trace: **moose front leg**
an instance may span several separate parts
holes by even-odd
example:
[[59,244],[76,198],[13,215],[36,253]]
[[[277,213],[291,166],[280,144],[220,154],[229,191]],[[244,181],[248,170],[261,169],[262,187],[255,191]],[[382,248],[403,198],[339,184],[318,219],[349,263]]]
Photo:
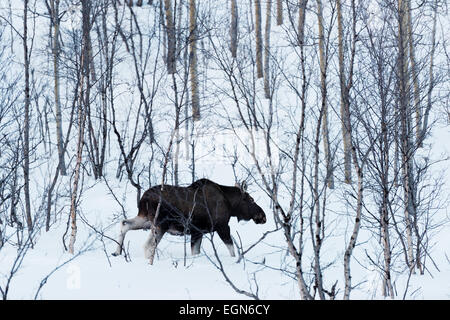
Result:
[[200,232],[192,232],[191,235],[191,253],[192,255],[196,255],[200,254],[200,251],[203,234]]
[[119,236],[117,242],[118,245],[116,251],[111,255],[116,256],[117,256],[121,254],[126,233],[131,230],[146,229],[150,228],[151,224],[151,222],[147,219],[140,216],[136,216],[135,218],[122,220],[121,225],[120,235]]
[[228,225],[226,225],[217,229],[217,232],[222,241],[224,242],[228,249],[232,257],[235,257],[235,255],[233,243],[230,233],[230,229]]

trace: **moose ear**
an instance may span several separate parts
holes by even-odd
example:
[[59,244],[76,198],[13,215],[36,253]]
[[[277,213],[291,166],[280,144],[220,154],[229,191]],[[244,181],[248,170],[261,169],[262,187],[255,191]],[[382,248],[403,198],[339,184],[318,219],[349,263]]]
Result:
[[235,187],[239,188],[243,193],[247,191],[247,185],[246,181],[242,181],[240,184],[237,182],[235,183]]

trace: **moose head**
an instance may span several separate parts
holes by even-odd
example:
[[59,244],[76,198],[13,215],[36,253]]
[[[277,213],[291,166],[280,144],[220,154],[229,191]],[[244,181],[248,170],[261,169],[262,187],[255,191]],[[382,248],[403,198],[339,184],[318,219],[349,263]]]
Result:
[[247,221],[252,219],[256,224],[264,224],[266,221],[266,216],[264,212],[260,206],[256,204],[253,198],[248,194],[247,189],[247,183],[244,181],[240,183],[241,184],[236,183],[236,188],[239,188],[240,192],[239,199],[236,206],[235,205],[236,214],[238,221],[243,220]]

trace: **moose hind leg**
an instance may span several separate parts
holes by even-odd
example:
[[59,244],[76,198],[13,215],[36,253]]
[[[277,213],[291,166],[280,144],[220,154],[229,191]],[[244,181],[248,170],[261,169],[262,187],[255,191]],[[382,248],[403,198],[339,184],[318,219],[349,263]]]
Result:
[[144,251],[146,260],[147,259],[149,259],[149,264],[153,265],[154,258],[156,251],[157,246],[164,234],[166,232],[160,228],[162,227],[154,227],[156,228],[151,228],[150,234],[144,246]]
[[217,232],[222,241],[224,242],[228,249],[232,257],[235,257],[235,255],[233,243],[230,233],[230,229],[228,225],[227,225],[224,227],[219,228],[218,227]]

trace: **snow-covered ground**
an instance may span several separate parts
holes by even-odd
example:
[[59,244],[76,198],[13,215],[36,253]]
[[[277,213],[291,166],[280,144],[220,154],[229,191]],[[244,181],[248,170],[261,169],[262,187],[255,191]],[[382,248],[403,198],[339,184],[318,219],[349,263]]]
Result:
[[[43,279],[58,266],[36,297],[40,299],[249,299],[244,295],[236,293],[212,262],[216,262],[209,236],[204,236],[201,255],[191,257],[189,237],[186,244],[187,255],[185,260],[185,238],[166,234],[158,247],[158,256],[153,266],[144,257],[143,246],[149,231],[129,231],[124,245],[129,252],[129,262],[123,256],[111,257],[117,245],[106,238],[102,239],[82,220],[86,220],[98,230],[103,230],[105,235],[114,238],[118,235],[119,224],[111,224],[112,215],[121,213],[119,207],[104,184],[100,182],[92,185],[84,194],[82,202],[82,219],[78,223],[77,251],[88,249],[72,261],[60,266],[73,257],[64,250],[61,238],[66,227],[65,222],[52,226],[51,232],[41,231],[36,246],[28,252],[19,271],[11,281],[9,299],[33,299]],[[255,292],[258,285],[258,294],[261,299],[299,299],[297,282],[283,272],[262,265],[280,268],[287,255],[286,246],[279,232],[270,235],[246,255],[247,260],[237,263],[237,258],[230,257],[227,249],[217,236],[213,239],[226,274],[238,288]],[[430,273],[424,275],[400,276],[393,279],[397,294],[397,298],[401,299],[407,286],[406,299],[450,299],[450,293],[450,235],[450,226],[448,222],[433,239],[435,244],[430,252],[433,262],[427,262]],[[352,291],[352,299],[381,299],[380,290],[381,281],[378,271],[358,267],[357,259],[364,259],[364,252],[355,250],[352,273],[354,283],[364,282]],[[246,248],[259,239],[263,233],[274,228],[273,218],[269,215],[268,223],[256,226],[252,221],[238,223],[234,217],[230,224],[233,238],[240,240]],[[334,265],[326,276],[343,283],[342,254],[344,249],[337,246],[323,253],[328,257],[336,258]],[[115,181],[113,188],[116,192],[123,192],[126,200],[124,204],[128,217],[133,217],[136,211],[134,207],[135,195],[131,188],[123,188],[122,182]],[[0,274],[5,275],[11,266],[11,260],[16,256],[13,247],[4,247],[0,253]],[[220,164],[215,166],[211,178],[232,182],[230,168]],[[266,212],[270,212],[269,204],[260,191],[250,191]],[[449,150],[450,133],[443,127],[439,132],[443,148]],[[444,207],[439,213],[440,217],[448,219],[448,210]]]
[[[86,177],[81,198],[77,240],[75,244],[76,257],[66,252],[62,240],[67,227],[67,219],[70,199],[59,199],[59,205],[66,201],[50,231],[40,230],[34,247],[29,249],[9,285],[8,299],[250,299],[246,296],[235,291],[219,269],[211,242],[215,245],[226,276],[238,289],[258,294],[260,299],[300,299],[298,285],[292,272],[293,260],[289,255],[286,244],[281,231],[270,233],[239,262],[237,257],[230,257],[227,249],[218,236],[204,236],[200,255],[191,257],[189,239],[166,234],[158,247],[158,254],[152,266],[144,257],[143,245],[148,236],[149,231],[129,231],[124,244],[129,255],[127,261],[124,256],[112,257],[117,245],[111,239],[116,239],[119,233],[119,218],[122,214],[121,207],[113,196],[103,180],[96,181],[91,177]],[[444,206],[433,217],[444,224],[432,237],[425,275],[392,274],[397,299],[450,299],[450,210]],[[229,159],[224,158],[232,153],[218,148],[208,156],[212,140],[219,146],[238,147],[237,151],[242,157],[240,161],[251,163],[252,159],[245,154],[245,133],[240,134],[242,141],[236,141],[234,136],[227,133],[208,132],[202,128],[207,135],[197,140],[197,153],[205,156],[196,163],[197,176],[211,179],[225,185],[234,185],[235,179]],[[325,239],[321,259],[331,264],[324,272],[327,289],[337,281],[338,298],[342,297],[344,284],[343,255],[351,226],[342,223],[338,215],[330,218],[331,224],[326,227],[338,229],[331,238]],[[378,269],[367,269],[365,246],[356,246],[352,262],[352,283],[357,285],[351,294],[351,299],[382,299],[381,288],[382,280]],[[264,233],[275,229],[275,223],[267,195],[255,185],[249,185],[249,193],[268,215],[268,223],[256,226],[253,222],[239,222],[233,217],[230,223],[232,236],[245,250],[260,239]],[[108,184],[125,209],[128,219],[136,215],[136,191],[124,177],[119,181],[115,176],[117,157],[113,149],[109,155],[111,164],[106,174]],[[443,158],[450,155],[450,131],[448,126],[439,122],[428,141],[434,141],[432,159]],[[32,199],[40,199],[42,194],[40,180],[48,184],[56,167],[56,156],[54,163],[47,163],[33,169],[32,184]],[[0,285],[6,281],[17,257],[16,246],[5,245],[0,250]],[[117,104],[135,102],[129,97],[138,97],[137,89],[127,95],[122,93],[127,91],[124,78],[133,76],[129,72],[130,65],[127,61],[116,68],[123,74],[122,85],[118,85]],[[432,168],[436,172],[443,172],[445,184],[442,191],[443,198],[450,194],[450,180],[449,161],[444,161]],[[336,190],[330,197],[328,210],[338,212],[342,207]],[[180,167],[185,170],[180,179],[185,186],[189,183],[188,163],[181,162]],[[357,244],[371,241],[372,233],[362,230]],[[75,15],[64,23],[79,27],[80,22]],[[42,23],[36,30],[45,36],[48,31],[48,26]],[[71,184],[70,177],[64,177],[61,183]],[[114,136],[109,143],[116,149]],[[147,154],[144,149],[140,154],[143,159]],[[305,255],[309,257],[313,254],[306,249]],[[34,209],[41,208],[39,204],[33,203]],[[255,156],[263,158],[265,153]]]

